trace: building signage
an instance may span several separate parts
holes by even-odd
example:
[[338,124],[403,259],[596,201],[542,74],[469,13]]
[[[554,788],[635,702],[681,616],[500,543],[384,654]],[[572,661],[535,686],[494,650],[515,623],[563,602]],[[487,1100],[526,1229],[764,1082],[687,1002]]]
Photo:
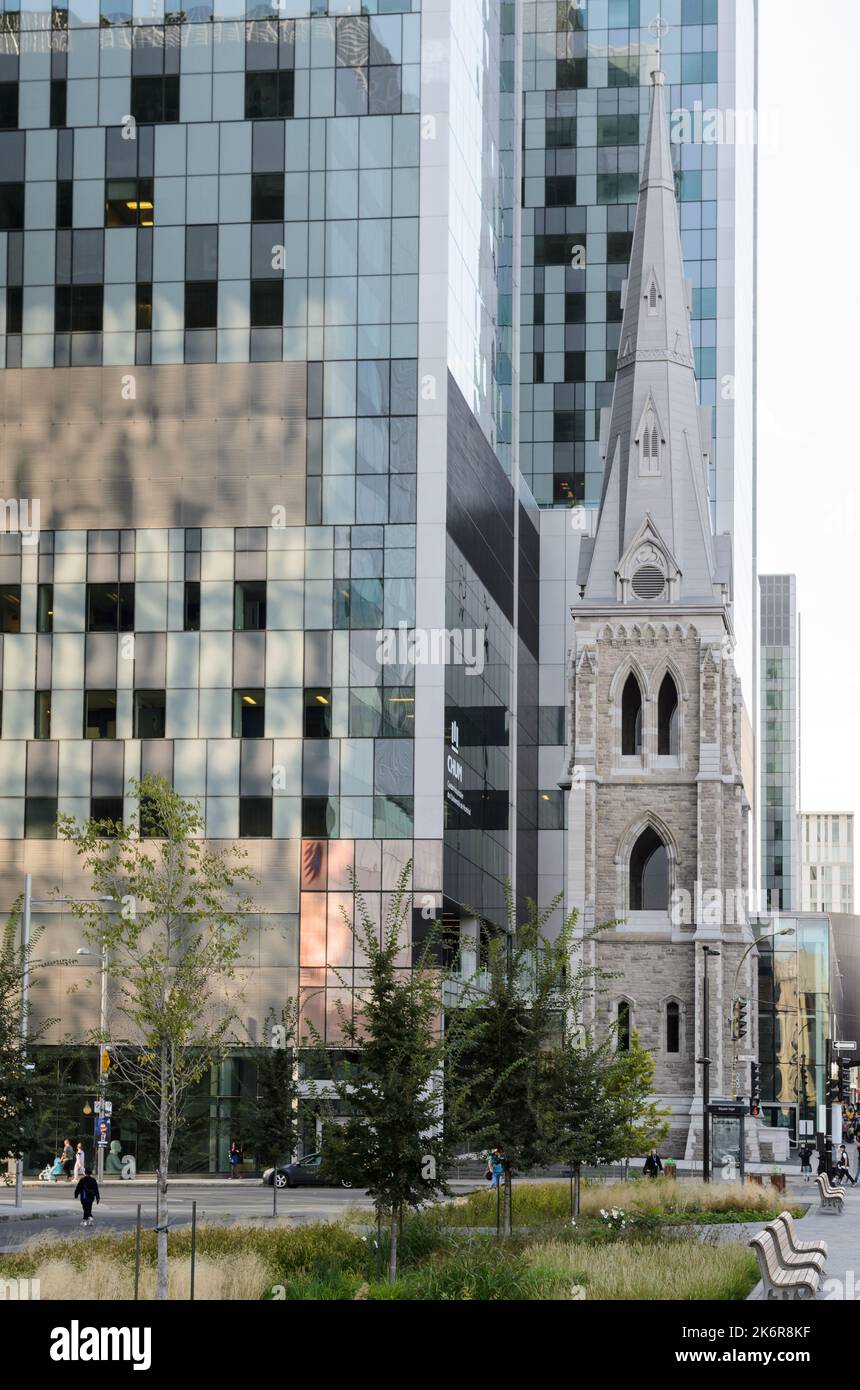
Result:
[[464,766],[460,757],[459,742],[459,727],[457,721],[452,721],[449,747],[446,750],[446,799],[457,811],[471,818],[471,811],[465,802],[463,790],[464,782]]

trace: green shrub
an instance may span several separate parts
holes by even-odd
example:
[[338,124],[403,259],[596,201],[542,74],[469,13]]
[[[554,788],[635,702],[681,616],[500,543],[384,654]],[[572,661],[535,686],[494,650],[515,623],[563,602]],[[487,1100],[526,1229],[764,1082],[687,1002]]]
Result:
[[611,1248],[584,1243],[562,1244],[556,1242],[535,1244],[524,1255],[544,1278],[551,1275],[584,1288],[586,1301],[745,1300],[759,1279],[757,1264],[751,1251],[743,1244],[705,1244],[695,1241],[666,1241],[659,1244],[618,1241]]

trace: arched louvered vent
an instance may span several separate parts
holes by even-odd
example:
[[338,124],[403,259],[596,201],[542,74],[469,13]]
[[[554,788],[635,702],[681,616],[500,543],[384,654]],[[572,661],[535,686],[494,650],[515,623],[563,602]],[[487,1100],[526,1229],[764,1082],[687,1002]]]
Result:
[[662,571],[655,566],[646,565],[637,570],[632,579],[632,589],[637,598],[644,600],[652,600],[663,596],[666,588],[666,579]]

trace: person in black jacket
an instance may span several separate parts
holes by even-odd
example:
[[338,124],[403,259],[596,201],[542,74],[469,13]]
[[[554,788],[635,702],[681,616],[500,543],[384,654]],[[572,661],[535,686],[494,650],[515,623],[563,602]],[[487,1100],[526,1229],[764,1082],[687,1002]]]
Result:
[[807,1141],[799,1150],[799,1156],[801,1164],[801,1174],[805,1176],[808,1183],[811,1177],[811,1162],[813,1150]]
[[836,1183],[847,1181],[853,1186],[857,1184],[857,1180],[851,1172],[849,1156],[844,1143],[840,1148],[835,1179]]
[[83,1215],[82,1226],[88,1226],[92,1224],[92,1211],[93,1203],[100,1203],[100,1193],[98,1183],[92,1175],[92,1169],[88,1167],[85,1171],[84,1177],[79,1180],[74,1192],[75,1198],[79,1198],[82,1206]]
[[656,1148],[652,1148],[645,1162],[643,1171],[645,1175],[651,1178],[655,1178],[662,1174],[663,1170],[662,1162],[657,1152]]

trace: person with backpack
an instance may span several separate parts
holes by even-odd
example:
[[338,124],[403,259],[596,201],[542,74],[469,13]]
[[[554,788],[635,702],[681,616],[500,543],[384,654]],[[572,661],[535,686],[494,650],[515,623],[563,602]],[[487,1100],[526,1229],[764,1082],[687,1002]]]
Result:
[[499,1189],[504,1175],[505,1165],[500,1149],[496,1148],[487,1155],[487,1165],[486,1176],[487,1180],[491,1182],[493,1189]]
[[92,1213],[93,1203],[100,1203],[100,1191],[97,1181],[92,1175],[92,1169],[87,1166],[85,1173],[76,1186],[74,1193],[75,1198],[80,1199],[83,1215],[81,1225],[86,1227],[93,1223]]

